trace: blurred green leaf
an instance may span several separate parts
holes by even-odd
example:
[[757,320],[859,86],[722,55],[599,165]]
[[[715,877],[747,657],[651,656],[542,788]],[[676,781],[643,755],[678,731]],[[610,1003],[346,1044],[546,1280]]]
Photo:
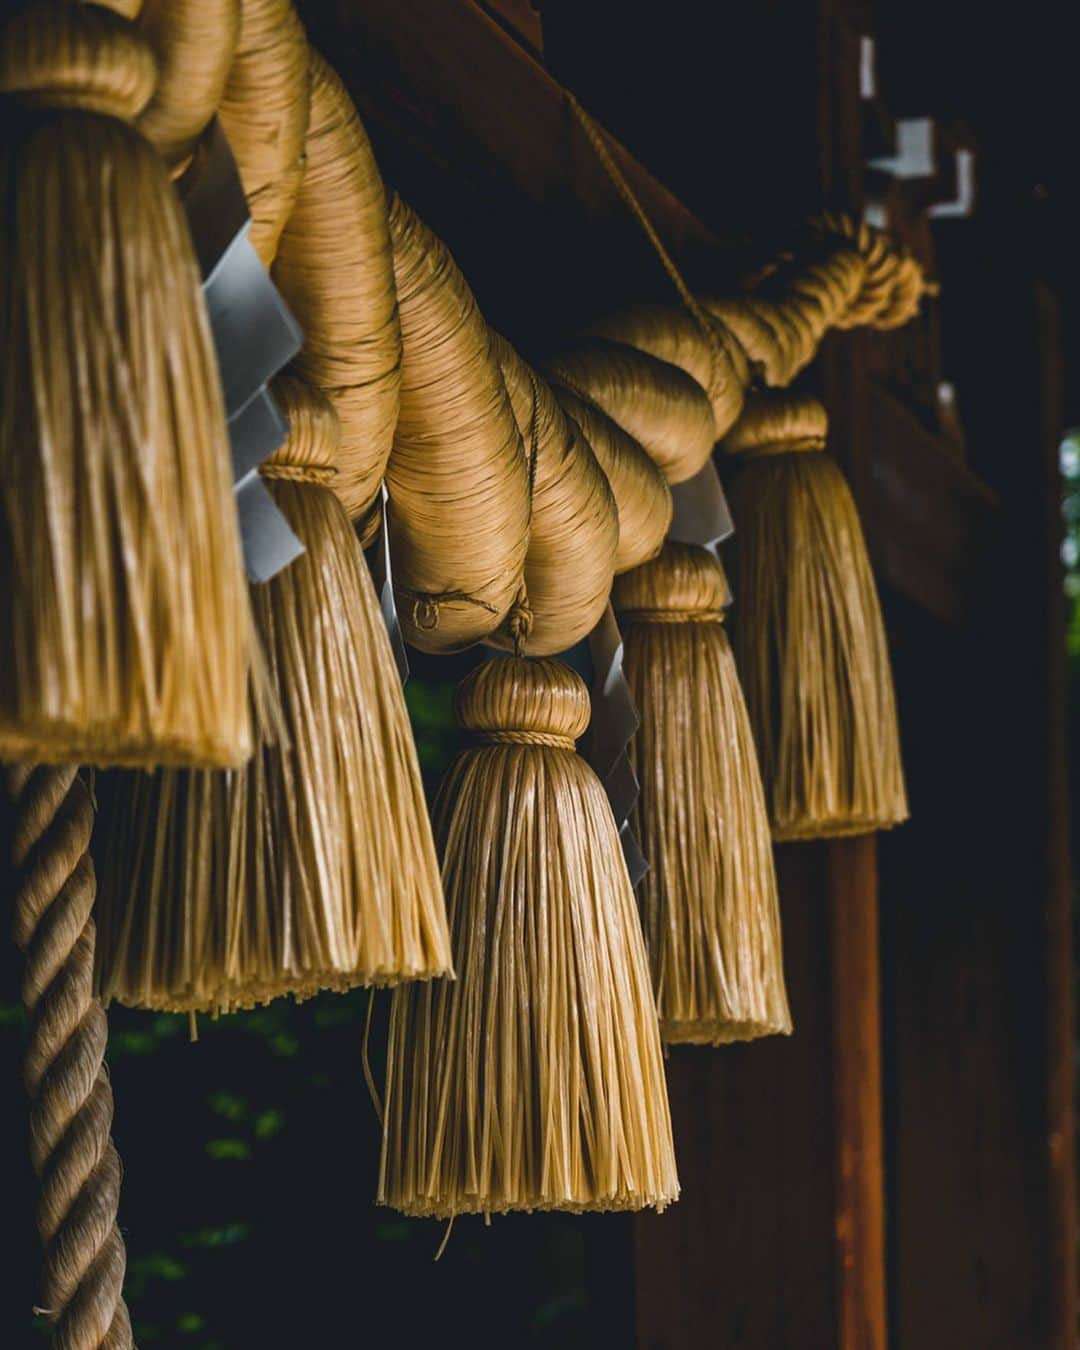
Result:
[[111,1034],[109,1040],[109,1057],[114,1058],[126,1054],[146,1055],[156,1050],[157,1040],[150,1030],[118,1030]]
[[222,1089],[212,1093],[208,1099],[211,1110],[215,1113],[231,1121],[243,1120],[248,1113],[248,1104],[245,1099],[237,1094]]
[[237,1138],[220,1138],[206,1142],[205,1149],[208,1155],[215,1160],[250,1160],[252,1155],[250,1146],[245,1140]]
[[284,1128],[284,1112],[277,1108],[266,1108],[258,1113],[255,1120],[255,1135],[257,1139],[265,1140],[272,1138]]
[[229,1224],[218,1226],[210,1226],[180,1235],[181,1246],[190,1247],[200,1247],[215,1248],[234,1245],[248,1237],[251,1231],[250,1223],[234,1222]]

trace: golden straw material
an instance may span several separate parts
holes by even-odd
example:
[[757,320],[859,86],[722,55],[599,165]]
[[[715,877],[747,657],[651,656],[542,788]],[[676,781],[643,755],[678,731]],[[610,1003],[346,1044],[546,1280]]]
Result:
[[[531,619],[521,650],[530,655],[547,655],[569,649],[595,627],[607,605],[613,577],[619,525],[615,501],[606,477],[578,426],[567,418],[551,389],[500,335],[492,333],[494,349],[531,465],[532,505],[529,545],[525,563],[525,588]],[[510,638],[499,635],[492,645],[510,646]]]
[[894,825],[908,818],[889,656],[877,593],[855,504],[844,477],[834,461],[823,452],[824,411],[810,399],[792,394],[769,394],[752,399],[724,448],[745,456],[749,461],[736,477],[731,506],[739,525],[737,536],[735,654],[760,755],[774,838],[792,839],[864,833]]
[[669,542],[658,559],[619,578],[613,596],[624,638],[624,670],[642,722],[631,746],[631,758],[642,789],[631,822],[650,866],[640,886],[645,930],[663,1040],[715,1045],[792,1031],[784,984],[779,910],[768,817],[749,720],[723,623],[727,586],[721,565],[706,548]]
[[117,1221],[122,1166],[111,1138],[113,1095],[104,1058],[108,1033],[105,1012],[93,993],[95,876],[88,852],[94,817],[90,793],[74,768],[18,765],[5,769],[10,806],[8,899],[12,937],[25,958],[20,988],[29,1019],[23,1078],[30,1101],[28,1140],[32,1164],[41,1184],[36,1218],[43,1249],[39,1312],[51,1326],[50,1344],[57,1349],[131,1350],[134,1344],[129,1314],[122,1295],[126,1263],[124,1242]]
[[154,59],[129,22],[93,5],[37,3],[7,23],[0,48],[0,87],[11,105],[0,159],[5,205],[0,224],[6,266],[0,272],[3,360],[0,376],[0,624],[9,652],[0,672],[0,758],[101,764],[240,763],[252,750],[247,686],[255,642],[242,566],[228,442],[215,357],[187,226],[162,161],[130,125],[154,90]]
[[713,409],[716,437],[724,435],[740,414],[750,375],[749,361],[743,347],[726,327],[708,318],[700,320],[683,308],[657,305],[643,305],[593,324],[588,333],[634,347],[682,369],[708,392]]
[[309,111],[308,92],[309,50],[304,32],[290,0],[241,0],[241,26],[239,39],[218,111],[238,168],[252,216],[250,240],[264,264],[269,267],[277,251],[279,238],[295,202],[304,168],[304,150]]
[[353,520],[367,516],[378,496],[391,447],[399,404],[401,346],[385,192],[367,135],[340,79],[320,55],[311,53],[311,111],[303,179],[296,202],[281,239],[273,276],[305,334],[305,346],[293,365],[296,373],[328,394],[341,420],[342,435],[335,489]]
[[572,390],[581,397],[596,404],[642,445],[671,485],[693,477],[709,459],[716,440],[716,425],[708,393],[697,381],[680,368],[634,347],[600,338],[585,339],[548,362],[548,377]]
[[843,328],[867,325],[879,329],[889,329],[902,326],[915,316],[924,294],[933,293],[935,288],[926,280],[921,266],[906,248],[898,246],[887,234],[849,216],[825,213],[816,224],[826,236],[835,236],[847,243],[861,255],[865,264],[865,273],[859,291],[844,313],[835,320],[836,326]]
[[183,167],[220,103],[240,33],[240,0],[145,0],[138,24],[158,60],[158,83],[153,97],[138,119],[137,127],[174,171]]
[[260,748],[250,767],[235,773],[174,773],[105,780],[100,824],[99,975],[103,997],[142,1007],[226,1011],[283,995],[431,977],[450,969],[449,939],[438,868],[402,691],[380,611],[358,542],[338,499],[327,486],[338,430],[333,409],[314,389],[280,378],[274,389],[290,422],[289,442],[263,469],[276,501],[307,549],[303,556],[269,582],[253,588],[256,616],[284,714],[286,738]]
[[677,1197],[678,1188],[658,1028],[638,916],[611,810],[600,783],[572,747],[589,722],[589,695],[579,676],[558,662],[499,657],[474,670],[458,691],[457,718],[478,742],[455,760],[441,789],[436,814],[454,946],[456,982],[395,991],[391,1015],[384,1134],[378,1200],[408,1214],[439,1217],[513,1210],[601,1210],[662,1208]]
[[638,442],[598,407],[557,383],[552,383],[552,391],[563,410],[584,436],[611,487],[618,515],[618,540],[613,569],[617,574],[656,556],[671,524],[673,508],[671,492],[663,475]]
[[529,537],[530,491],[527,456],[486,326],[464,277],[445,246],[396,195],[391,203],[390,224],[403,345],[401,407],[386,479],[390,500],[390,536],[400,621],[407,641],[424,651],[445,652],[466,647],[499,630],[520,592]]
[[824,449],[828,432],[828,417],[825,407],[816,399],[807,395],[789,392],[754,396],[749,399],[743,416],[721,444],[721,450],[731,454],[751,453],[758,457],[772,453],[783,454],[802,449]]
[[782,338],[773,326],[744,299],[703,298],[701,302],[706,312],[723,326],[744,352],[752,372],[760,372],[769,385],[779,384],[786,356]]

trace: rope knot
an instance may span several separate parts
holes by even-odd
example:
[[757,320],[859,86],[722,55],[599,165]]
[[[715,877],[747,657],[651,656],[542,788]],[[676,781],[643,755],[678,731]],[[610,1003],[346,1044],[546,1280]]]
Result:
[[524,587],[522,587],[509,613],[507,621],[507,629],[513,643],[514,654],[520,656],[531,634],[534,621],[534,614],[529,604]]
[[414,627],[421,631],[433,631],[438,627],[439,617],[439,604],[431,595],[417,596],[412,601],[411,616]]
[[480,744],[536,746],[550,748],[556,748],[574,751],[576,747],[576,741],[572,736],[538,730],[499,729],[477,733],[476,738]]

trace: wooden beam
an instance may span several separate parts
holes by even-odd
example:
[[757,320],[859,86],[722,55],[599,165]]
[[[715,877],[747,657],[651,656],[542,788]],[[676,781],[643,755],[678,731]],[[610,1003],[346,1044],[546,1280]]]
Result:
[[868,394],[868,434],[860,504],[870,552],[885,581],[941,619],[953,620],[960,614],[983,557],[988,525],[996,510],[996,497],[958,458],[950,445],[927,431],[909,410],[878,384],[870,384]]
[[1060,504],[1062,492],[1058,449],[1064,432],[1061,317],[1055,298],[1043,287],[1036,288],[1036,305],[1043,386],[1042,468],[1044,479],[1043,563],[1046,579],[1045,665],[1048,683],[1045,706],[1045,741],[1048,763],[1046,838],[1048,868],[1045,919],[1047,1082],[1047,1149],[1051,1271],[1050,1276],[1052,1350],[1075,1350],[1080,1302],[1077,1267],[1077,1175],[1074,927],[1069,829],[1069,787],[1066,761],[1067,717],[1064,577],[1060,551]]
[[886,1343],[886,1296],[881,1039],[879,967],[877,850],[876,835],[833,841],[829,847],[829,908],[832,985],[835,1229],[837,1280],[837,1344],[840,1350],[884,1350]]
[[664,1215],[643,1214],[635,1218],[637,1350],[699,1350],[706,1345],[725,1348],[836,1347],[835,1192],[832,1170],[834,1117],[829,944],[828,845],[814,843],[781,845],[777,853],[788,991],[795,1034],[717,1048],[674,1046],[666,1063],[682,1195]]

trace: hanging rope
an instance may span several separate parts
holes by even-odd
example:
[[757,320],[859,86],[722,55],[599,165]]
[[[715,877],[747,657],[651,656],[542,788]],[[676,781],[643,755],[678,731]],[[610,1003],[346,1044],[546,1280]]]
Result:
[[572,93],[565,90],[566,100],[615,188],[640,225],[688,311],[695,319],[712,344],[716,343],[717,339],[710,319],[688,286],[628,181],[611,154],[599,129]]
[[116,1222],[121,1176],[120,1162],[110,1137],[114,1098],[103,1063],[108,1029],[102,1004],[91,994],[96,930],[91,915],[97,885],[89,850],[94,815],[89,792],[73,767],[8,767],[7,788],[13,807],[12,841],[14,940],[26,958],[22,997],[32,1019],[23,1075],[31,1103],[29,1137],[32,1164],[41,1183],[37,1222],[45,1252],[40,1313],[52,1322],[54,1350],[131,1350],[134,1343],[128,1312],[121,1296],[127,1256]]

